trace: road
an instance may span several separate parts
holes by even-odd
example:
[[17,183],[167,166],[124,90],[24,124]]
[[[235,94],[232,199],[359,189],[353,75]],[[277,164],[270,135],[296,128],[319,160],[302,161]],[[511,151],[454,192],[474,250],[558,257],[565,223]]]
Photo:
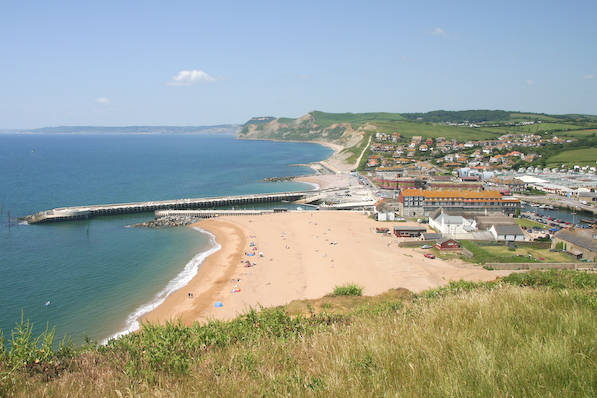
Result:
[[371,136],[370,134],[369,139],[367,144],[361,153],[354,166],[354,169],[358,169],[359,164],[360,165],[362,158],[364,155],[367,149],[370,145],[372,140],[372,134]]

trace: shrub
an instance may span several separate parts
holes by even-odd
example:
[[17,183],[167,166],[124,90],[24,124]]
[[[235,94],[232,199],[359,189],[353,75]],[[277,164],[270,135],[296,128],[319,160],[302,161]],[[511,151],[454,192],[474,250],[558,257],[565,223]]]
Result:
[[361,296],[363,288],[355,284],[346,284],[341,286],[336,286],[332,294],[332,296]]

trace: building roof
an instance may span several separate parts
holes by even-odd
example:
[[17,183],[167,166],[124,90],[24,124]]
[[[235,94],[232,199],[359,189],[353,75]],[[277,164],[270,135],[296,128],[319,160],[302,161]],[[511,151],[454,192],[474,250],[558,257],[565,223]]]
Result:
[[452,181],[453,178],[451,176],[439,175],[438,176],[434,176],[430,177],[430,181]]
[[483,191],[479,192],[471,191],[445,190],[434,190],[412,189],[405,189],[401,192],[403,196],[422,196],[429,199],[438,198],[456,198],[479,199],[501,199],[502,197],[501,193],[497,191]]
[[[439,206],[429,213],[429,219],[434,219],[438,217],[442,213],[452,216],[460,216],[466,219],[475,219],[477,218],[475,213],[462,208],[456,208],[448,207],[444,208]],[[500,211],[495,212],[490,212],[490,214],[496,213],[499,214],[504,214]]]
[[435,220],[439,223],[453,225],[461,225],[466,223],[466,219],[464,217],[458,216],[453,216],[442,212]]
[[593,231],[592,230],[586,231],[572,230],[561,230],[555,234],[555,237],[591,251],[597,252],[597,239],[593,239],[592,235]]
[[447,242],[454,242],[458,244],[460,244],[455,239],[447,238],[448,239],[443,239],[437,242],[437,244],[441,245]]
[[524,235],[523,232],[520,227],[516,224],[495,224],[494,227],[496,231],[497,235]]
[[543,179],[532,176],[527,175],[523,175],[525,176],[521,176],[517,178],[525,183],[547,183],[548,181]]
[[425,240],[437,240],[442,239],[443,235],[440,233],[423,233],[423,236]]
[[515,222],[513,218],[505,216],[476,216],[475,219],[477,222],[479,224],[488,226],[500,224],[515,224]]
[[394,228],[395,232],[396,230],[409,231],[426,231],[427,229],[426,227],[414,226],[395,226]]

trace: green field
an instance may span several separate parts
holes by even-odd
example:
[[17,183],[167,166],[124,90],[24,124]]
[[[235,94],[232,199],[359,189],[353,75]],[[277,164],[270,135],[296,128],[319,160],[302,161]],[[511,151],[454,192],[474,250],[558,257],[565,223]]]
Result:
[[524,126],[512,126],[490,127],[482,127],[483,130],[504,134],[506,133],[527,134],[533,134],[547,132],[555,132],[556,135],[564,132],[570,130],[578,130],[584,128],[585,126],[581,124],[567,123],[556,123],[546,122],[548,123],[543,123]]
[[552,156],[547,159],[547,164],[550,166],[557,166],[562,164],[573,165],[596,165],[597,161],[597,148],[593,147],[594,148],[584,148],[564,151]]
[[582,137],[590,136],[593,135],[597,135],[597,128],[594,128],[590,129],[572,130],[568,131],[559,133],[559,136]]
[[556,121],[561,120],[561,117],[545,115],[544,114],[524,113],[520,113],[514,112],[510,114],[510,121],[530,121],[535,120],[548,121],[546,122],[552,121]]
[[418,122],[398,121],[394,122],[384,121],[375,121],[371,123],[378,127],[378,131],[386,133],[398,132],[405,137],[421,136],[424,138],[431,138],[444,137],[448,139],[470,140],[487,139],[494,139],[503,133],[498,134],[478,128],[473,128],[450,126],[442,124],[438,124]]
[[376,121],[386,121],[391,122],[405,120],[400,114],[394,113],[377,112],[373,113],[329,113],[317,111],[314,111],[310,113],[314,117],[314,122],[321,127],[326,128],[336,123],[350,123],[355,129],[369,122]]
[[473,241],[461,241],[461,245],[473,253],[474,257],[470,258],[465,258],[466,260],[480,264],[491,263],[549,263],[572,262],[577,262],[577,259],[565,253],[559,252],[552,252],[548,249],[535,248],[531,246],[521,246],[512,251],[508,246],[500,245],[480,245]]

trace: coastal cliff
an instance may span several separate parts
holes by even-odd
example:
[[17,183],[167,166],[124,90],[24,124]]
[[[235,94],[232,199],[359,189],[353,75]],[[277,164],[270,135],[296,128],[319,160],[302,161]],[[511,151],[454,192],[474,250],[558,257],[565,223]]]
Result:
[[347,114],[330,114],[317,111],[313,111],[296,119],[288,118],[260,117],[254,117],[244,124],[238,134],[240,139],[268,139],[290,141],[323,141],[333,143],[347,147],[354,145],[363,139],[367,132],[375,130],[375,126],[360,123],[355,124],[348,121],[344,122],[338,115],[349,115]]

